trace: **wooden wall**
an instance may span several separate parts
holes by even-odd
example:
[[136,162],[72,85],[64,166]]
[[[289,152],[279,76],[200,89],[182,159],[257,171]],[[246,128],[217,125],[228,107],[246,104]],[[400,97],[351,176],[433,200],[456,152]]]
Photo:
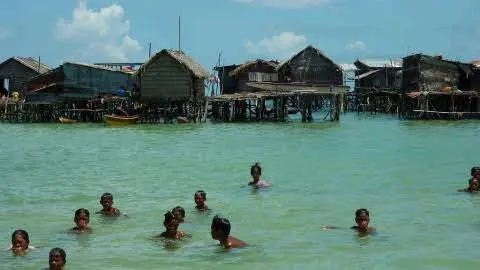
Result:
[[28,81],[33,77],[37,76],[38,73],[27,67],[12,59],[11,59],[1,67],[0,68],[0,79],[9,78],[9,82],[10,92],[15,91],[26,92],[28,85]]
[[402,89],[408,92],[411,91],[440,91],[446,87],[459,87],[460,85],[461,77],[459,65],[453,62],[441,60],[434,57],[422,55],[415,55],[404,58],[403,69]]
[[472,70],[472,75],[469,77],[470,81],[470,89],[475,91],[480,92],[480,68],[475,68],[473,69]]
[[326,58],[318,53],[314,48],[308,48],[302,52],[279,69],[279,81],[284,82],[301,82],[334,85],[343,85],[343,73],[336,65]]
[[234,93],[237,88],[238,81],[237,80],[236,76],[230,76],[229,73],[234,70],[238,66],[236,65],[231,65],[229,66],[217,67],[216,69],[218,72],[218,76],[220,80],[221,93],[224,94],[230,94]]
[[[357,87],[368,87],[372,88],[373,87],[380,88],[401,89],[401,82],[398,78],[398,72],[401,68],[387,68],[387,70],[383,69],[375,73],[360,79],[356,80],[355,85]],[[366,70],[356,70],[356,76],[358,76],[369,71]],[[388,75],[388,80],[386,79]]]
[[174,59],[167,55],[161,55],[152,63],[145,67],[140,79],[141,97],[142,100],[158,101],[161,100],[182,100],[190,98],[192,96],[200,96],[204,97],[204,80],[195,80],[186,67],[179,63]]

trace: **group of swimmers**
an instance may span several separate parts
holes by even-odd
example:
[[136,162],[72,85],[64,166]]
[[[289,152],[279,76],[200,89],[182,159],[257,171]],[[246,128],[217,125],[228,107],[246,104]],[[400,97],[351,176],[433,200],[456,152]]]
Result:
[[[211,225],[211,236],[213,240],[219,241],[220,246],[226,249],[245,247],[247,243],[237,238],[230,235],[231,227],[230,220],[217,215],[213,217]],[[178,206],[164,214],[164,223],[165,231],[158,235],[153,236],[173,240],[181,239],[190,235],[186,232],[178,229],[180,224],[185,222],[185,208]],[[12,235],[12,245],[10,249],[14,255],[24,255],[36,247],[31,246],[28,233],[24,230],[16,230]],[[375,233],[376,229],[370,226],[370,214],[367,209],[362,208],[355,211],[355,225],[350,228],[362,235]],[[90,213],[86,208],[81,208],[75,211],[74,221],[76,226],[70,229],[69,232],[76,233],[88,233],[93,231],[89,225],[90,219]],[[113,207],[113,195],[110,193],[105,193],[101,195],[100,202],[102,209],[96,213],[104,216],[115,217],[126,215],[121,213],[119,209]],[[66,263],[66,252],[60,248],[53,248],[49,254],[49,269],[54,270],[63,269]],[[254,188],[266,188],[271,187],[271,184],[261,178],[262,173],[262,169],[257,162],[251,168],[252,181],[247,184]],[[469,187],[458,191],[472,192],[476,192],[480,191],[479,187],[480,175],[480,167],[473,167],[471,170],[471,177],[469,180]],[[206,191],[200,190],[194,193],[195,208],[200,212],[206,212],[210,210],[206,203],[207,198]],[[323,229],[336,229],[336,227],[330,226],[324,226]]]

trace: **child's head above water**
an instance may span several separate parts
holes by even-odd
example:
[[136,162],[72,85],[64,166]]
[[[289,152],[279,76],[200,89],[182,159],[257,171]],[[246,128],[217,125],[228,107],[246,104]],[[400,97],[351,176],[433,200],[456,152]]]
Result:
[[76,210],[75,214],[74,221],[76,224],[78,229],[86,229],[88,226],[89,222],[90,214],[88,210],[83,208],[79,208],[81,209]]
[[221,218],[221,217],[217,215],[213,218],[211,226],[211,233],[212,239],[217,240],[221,240],[227,238],[230,234],[231,226],[229,220],[225,218]]
[[28,249],[30,241],[29,242],[29,237],[28,233],[24,230],[17,230],[12,233],[11,241],[12,245],[12,251],[15,253],[20,253],[25,251]]
[[205,191],[201,190],[198,190],[194,195],[194,199],[197,206],[203,206],[206,200],[207,200]]
[[480,167],[476,166],[474,167],[472,167],[471,170],[471,176],[475,179],[476,179],[480,180]]
[[100,199],[100,203],[103,207],[105,209],[110,209],[112,207],[113,203],[113,195],[110,193],[105,193],[103,194],[102,194]]
[[368,228],[369,223],[370,219],[369,216],[369,212],[367,209],[363,208],[359,209],[357,209],[355,213],[355,222],[356,222],[359,229],[364,229]]
[[256,163],[255,164],[251,166],[251,176],[255,179],[259,179],[259,177],[260,177],[262,173],[262,169],[258,162]]
[[180,206],[175,206],[177,207],[173,208],[171,212],[172,212],[175,217],[178,221],[183,221],[185,217],[185,212],[184,208]]
[[66,263],[66,253],[63,249],[59,248],[54,248],[50,251],[49,256],[49,269],[52,270],[58,270],[63,269]]
[[166,231],[176,231],[179,225],[179,221],[176,219],[174,214],[170,211],[169,211],[164,214],[164,221],[163,223],[166,229]]

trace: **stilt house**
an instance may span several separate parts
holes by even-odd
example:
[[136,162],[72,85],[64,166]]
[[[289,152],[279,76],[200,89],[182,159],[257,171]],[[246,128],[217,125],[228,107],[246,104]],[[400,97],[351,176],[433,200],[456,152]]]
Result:
[[168,50],[164,49],[153,56],[141,67],[137,73],[141,96],[141,100],[154,103],[164,101],[184,101],[192,99],[205,99],[205,79],[209,77],[209,73],[195,60],[191,57],[180,51],[176,50]]

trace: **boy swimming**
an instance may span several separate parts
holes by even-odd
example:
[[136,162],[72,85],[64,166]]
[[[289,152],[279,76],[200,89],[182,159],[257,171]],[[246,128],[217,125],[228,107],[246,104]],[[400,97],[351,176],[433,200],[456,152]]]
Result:
[[121,215],[120,211],[116,208],[113,207],[113,195],[110,193],[103,193],[100,199],[100,203],[102,206],[103,207],[102,210],[101,210],[96,213],[106,216],[116,217]]
[[259,163],[255,163],[255,164],[251,166],[251,175],[253,179],[253,181],[248,183],[248,185],[253,187],[256,188],[261,188],[270,187],[271,185],[267,182],[265,180],[261,180],[260,178],[262,173],[262,169]]
[[178,230],[179,224],[178,220],[175,217],[173,213],[169,211],[164,216],[164,224],[166,231],[161,233],[158,237],[163,237],[168,239],[172,239],[177,240],[175,239],[180,239],[188,235],[185,231]]
[[11,240],[11,245],[10,249],[14,255],[23,255],[36,248],[34,247],[29,245],[30,243],[29,237],[28,233],[24,230],[17,230],[12,233]]
[[179,223],[183,223],[185,222],[184,220],[185,216],[185,212],[184,208],[180,206],[175,206],[177,207],[173,208],[171,212],[174,214],[175,218]]
[[469,183],[470,182],[475,179],[479,181],[480,181],[480,167],[479,167],[476,166],[471,168],[471,178],[469,179]]
[[360,209],[357,209],[355,213],[355,221],[357,225],[351,227],[351,229],[353,229],[357,231],[361,234],[368,234],[373,233],[377,230],[374,228],[369,226],[370,219],[368,210],[364,208]]
[[211,233],[212,239],[219,241],[221,246],[226,249],[235,248],[239,248],[247,246],[248,244],[230,235],[231,226],[229,220],[225,218],[222,218],[217,215],[213,218],[211,226]]
[[198,190],[194,195],[194,200],[196,205],[195,208],[200,211],[205,211],[209,210],[208,206],[205,203],[206,199],[207,200],[205,191],[201,190]]
[[59,248],[54,248],[50,251],[49,256],[49,270],[59,270],[64,269],[64,267],[66,263],[66,253],[63,249]]
[[76,210],[75,214],[74,221],[76,225],[75,227],[70,229],[69,231],[72,232],[79,233],[86,232],[90,232],[93,230],[88,226],[90,219],[89,221],[90,216],[89,212],[87,209],[81,208],[77,210]]

